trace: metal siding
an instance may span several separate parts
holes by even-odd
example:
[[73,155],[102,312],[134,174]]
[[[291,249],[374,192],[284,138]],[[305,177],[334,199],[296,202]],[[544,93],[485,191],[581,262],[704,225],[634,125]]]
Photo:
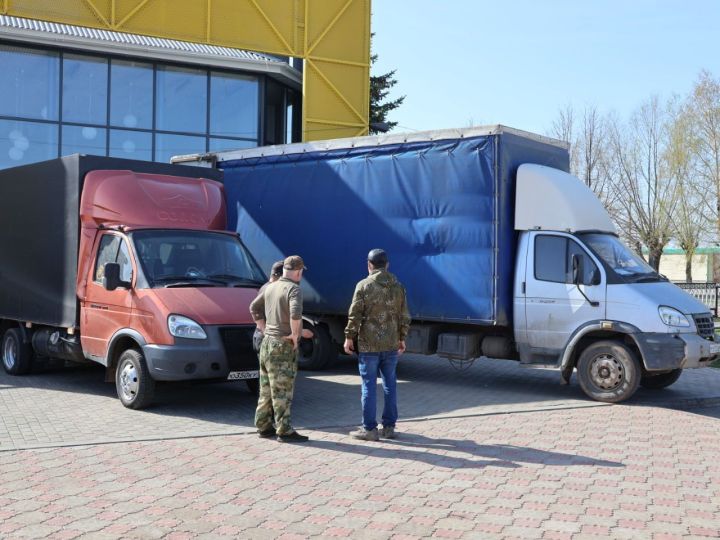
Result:
[[265,63],[273,63],[284,64],[282,60],[263,54],[244,50],[198,43],[194,43],[107,30],[103,30],[16,17],[0,15],[0,27],[54,34],[61,36],[75,37],[115,43],[198,54],[211,55],[227,58],[234,58]]
[[196,0],[67,0],[61,3],[56,0],[4,0],[0,5],[0,14],[15,16],[67,24],[219,46],[262,51],[278,55],[305,58],[303,91],[303,141],[362,135],[368,133],[370,45],[370,0],[208,0],[204,2]]

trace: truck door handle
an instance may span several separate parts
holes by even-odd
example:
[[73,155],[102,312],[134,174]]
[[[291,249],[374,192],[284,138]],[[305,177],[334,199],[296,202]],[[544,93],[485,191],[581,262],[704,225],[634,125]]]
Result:
[[526,282],[522,282],[522,294],[525,294],[526,292]]

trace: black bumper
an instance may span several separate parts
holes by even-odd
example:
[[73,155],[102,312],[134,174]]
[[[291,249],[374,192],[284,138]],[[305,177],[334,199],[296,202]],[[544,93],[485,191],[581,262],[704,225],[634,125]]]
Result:
[[157,381],[169,381],[215,379],[226,379],[231,371],[255,371],[259,369],[258,359],[253,347],[252,337],[255,326],[203,326],[208,339],[198,340],[175,338],[175,345],[144,345],[143,350],[151,376]]

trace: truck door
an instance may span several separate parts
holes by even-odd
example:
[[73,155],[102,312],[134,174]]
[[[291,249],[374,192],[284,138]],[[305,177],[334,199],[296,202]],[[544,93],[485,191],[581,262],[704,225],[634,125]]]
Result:
[[132,283],[134,274],[133,267],[127,240],[119,234],[108,232],[101,236],[97,245],[95,264],[91,267],[85,299],[81,303],[81,341],[85,352],[99,360],[105,357],[109,340],[116,331],[130,324],[132,305],[132,289],[118,288],[113,291],[106,290],[103,285],[104,264],[116,261],[120,266],[120,280]]
[[[606,305],[605,294],[606,290],[603,272],[599,264],[585,248],[571,236],[560,233],[532,232],[529,240],[526,273],[526,342],[522,348],[521,362],[554,365],[559,362],[566,345],[574,331],[588,321],[600,320],[605,317]],[[573,282],[573,254],[580,272],[581,284],[576,286]]]

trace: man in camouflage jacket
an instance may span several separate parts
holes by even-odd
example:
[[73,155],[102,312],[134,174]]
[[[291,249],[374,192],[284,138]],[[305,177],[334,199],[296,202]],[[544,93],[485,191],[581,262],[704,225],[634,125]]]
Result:
[[382,378],[384,397],[382,437],[394,439],[397,417],[396,367],[399,356],[405,351],[405,340],[410,322],[407,306],[405,290],[395,276],[388,271],[388,258],[386,252],[380,249],[372,249],[368,255],[368,276],[357,284],[349,311],[348,322],[345,331],[345,352],[350,355],[356,347],[353,341],[357,340],[359,359],[359,369],[362,380],[362,393],[363,427],[350,435],[358,440],[379,440],[376,417],[376,391],[378,371]]
[[[276,437],[279,442],[306,442],[308,438],[294,430],[291,424],[290,413],[297,370],[296,353],[298,342],[302,334],[302,295],[299,285],[305,265],[300,256],[290,256],[284,260],[283,277],[263,288],[250,306],[250,310],[259,330],[264,334],[261,344],[259,356],[260,376],[260,390],[255,419],[255,423],[260,437],[265,438]],[[273,414],[276,423],[273,427]]]

